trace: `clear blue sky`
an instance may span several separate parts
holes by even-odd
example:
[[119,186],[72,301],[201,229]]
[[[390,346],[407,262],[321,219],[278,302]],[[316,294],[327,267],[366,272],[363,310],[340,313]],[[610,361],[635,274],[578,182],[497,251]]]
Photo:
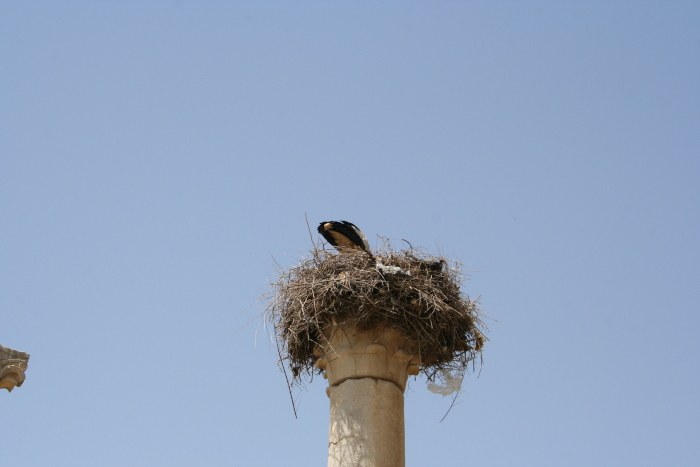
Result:
[[32,354],[25,385],[11,393],[1,392],[3,465],[25,467],[66,466],[325,466],[329,403],[320,377],[296,394],[299,418],[295,420],[275,350],[257,319],[260,297],[275,274],[274,260],[290,267],[311,245],[305,222],[346,219],[361,227],[374,245],[378,235],[407,240],[463,262],[471,277],[464,290],[481,301],[492,319],[481,374],[467,377],[458,405],[439,423],[452,400],[427,392],[424,379],[412,380],[406,396],[407,466],[691,466],[700,462],[699,182],[700,178],[700,4],[696,2],[35,2],[4,1],[0,6],[0,343]]

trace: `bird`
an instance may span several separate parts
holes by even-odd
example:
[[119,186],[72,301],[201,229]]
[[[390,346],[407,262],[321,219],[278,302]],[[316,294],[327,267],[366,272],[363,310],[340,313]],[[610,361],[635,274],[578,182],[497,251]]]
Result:
[[359,228],[350,222],[344,221],[324,221],[319,224],[318,231],[325,239],[341,253],[345,253],[354,250],[364,251],[371,254],[368,240]]

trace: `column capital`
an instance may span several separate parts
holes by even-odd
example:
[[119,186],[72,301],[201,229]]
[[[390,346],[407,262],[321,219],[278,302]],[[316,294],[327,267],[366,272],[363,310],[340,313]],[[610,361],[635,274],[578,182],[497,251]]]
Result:
[[317,346],[314,353],[318,358],[315,364],[317,368],[324,370],[324,375],[328,380],[330,386],[336,386],[349,379],[372,378],[393,382],[401,391],[405,391],[408,375],[418,375],[420,361],[416,346],[395,329],[385,328],[377,328],[369,330],[361,330],[349,325],[328,325],[323,332],[324,343]]
[[6,389],[10,391],[16,387],[21,386],[25,379],[25,372],[28,367],[29,354],[5,347],[0,344],[0,389]]

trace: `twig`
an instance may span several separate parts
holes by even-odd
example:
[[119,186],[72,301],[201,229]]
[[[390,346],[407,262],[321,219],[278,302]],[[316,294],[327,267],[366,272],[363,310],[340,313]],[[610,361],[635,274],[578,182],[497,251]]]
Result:
[[[298,419],[296,408],[291,389],[291,385],[288,377],[284,363],[280,366],[282,367],[285,378],[288,388],[288,390],[294,413],[296,419]],[[277,348],[280,361],[282,361],[282,354],[277,337],[275,340]]]
[[442,423],[449,413],[455,404],[455,402],[457,399],[459,395],[459,392],[456,392],[451,404],[447,411],[439,423]]
[[305,213],[305,217],[307,226],[307,229],[309,233],[312,244],[313,245],[315,245],[313,235],[310,226],[307,213]]

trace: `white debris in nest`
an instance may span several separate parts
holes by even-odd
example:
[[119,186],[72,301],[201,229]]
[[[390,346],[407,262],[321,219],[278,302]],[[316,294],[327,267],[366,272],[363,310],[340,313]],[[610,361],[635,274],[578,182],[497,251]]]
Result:
[[410,271],[405,271],[401,268],[396,266],[389,266],[385,265],[379,261],[376,261],[376,267],[381,273],[386,274],[394,274],[410,276],[411,275]]

